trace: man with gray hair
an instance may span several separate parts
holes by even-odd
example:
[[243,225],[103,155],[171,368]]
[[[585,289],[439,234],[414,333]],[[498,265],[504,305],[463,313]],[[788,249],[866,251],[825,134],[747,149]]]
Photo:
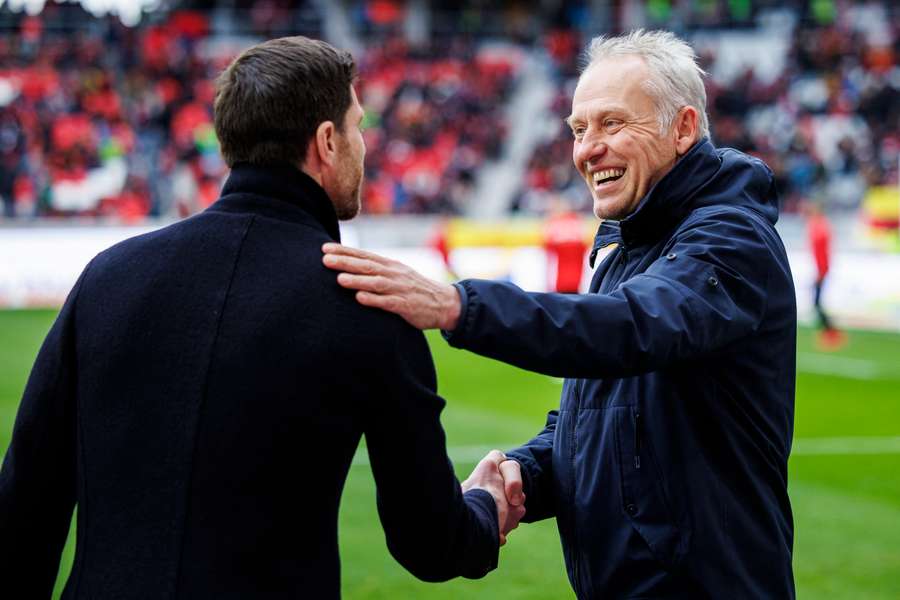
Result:
[[545,428],[497,466],[505,479],[507,496],[513,506],[525,501],[528,522],[556,516],[571,584],[579,598],[793,598],[792,552],[793,524],[787,489],[787,464],[793,430],[796,335],[795,294],[784,247],[774,227],[779,212],[772,172],[761,161],[729,148],[715,148],[709,140],[702,75],[691,47],[669,32],[640,32],[592,41],[567,121],[574,135],[573,162],[591,192],[595,215],[602,220],[591,254],[592,267],[601,248],[613,248],[597,267],[587,295],[528,293],[508,283],[466,280],[451,286],[428,280],[398,262],[334,244],[325,245],[325,265],[341,271],[339,284],[356,290],[358,302],[396,312],[418,328],[442,328],[449,344],[548,375],[565,377],[559,410],[550,411]]

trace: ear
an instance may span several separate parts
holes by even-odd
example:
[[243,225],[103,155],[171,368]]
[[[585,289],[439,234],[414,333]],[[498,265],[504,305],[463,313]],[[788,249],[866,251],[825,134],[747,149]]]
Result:
[[322,166],[334,166],[337,159],[337,152],[336,129],[333,121],[324,121],[316,129],[314,142],[315,142],[316,157]]
[[318,151],[318,144],[315,137],[314,137],[308,142],[304,158],[300,166],[300,169],[308,174],[318,181],[320,177],[321,169],[321,164]]
[[674,122],[673,133],[675,137],[676,152],[678,156],[684,155],[694,144],[697,141],[699,132],[699,115],[697,109],[691,106],[685,106],[678,111]]

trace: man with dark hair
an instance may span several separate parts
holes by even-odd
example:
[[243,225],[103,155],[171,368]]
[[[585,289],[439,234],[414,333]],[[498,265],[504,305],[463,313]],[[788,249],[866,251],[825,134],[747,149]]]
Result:
[[433,366],[424,337],[398,317],[358,306],[319,262],[321,244],[339,240],[338,220],[357,214],[365,148],[359,128],[363,113],[353,89],[353,58],[322,42],[297,37],[265,42],[240,55],[218,80],[215,124],[231,173],[218,201],[202,214],[155,232],[127,240],[96,256],[82,273],[42,347],[28,383],[0,476],[0,564],[4,594],[12,598],[49,598],[74,505],[78,506],[76,556],[63,598],[339,598],[340,592],[337,528],[338,503],[349,467],[363,433],[378,489],[378,508],[391,554],[417,577],[429,581],[482,576],[496,566],[498,547],[525,509],[508,507],[499,470],[502,453],[493,452],[460,487],[446,452]]

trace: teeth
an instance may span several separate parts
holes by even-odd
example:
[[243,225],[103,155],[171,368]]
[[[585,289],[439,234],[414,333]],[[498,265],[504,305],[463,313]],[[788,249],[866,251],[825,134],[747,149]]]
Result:
[[609,169],[598,171],[593,173],[593,179],[594,183],[599,183],[604,180],[614,177],[619,177],[624,175],[625,169],[613,168],[615,169]]

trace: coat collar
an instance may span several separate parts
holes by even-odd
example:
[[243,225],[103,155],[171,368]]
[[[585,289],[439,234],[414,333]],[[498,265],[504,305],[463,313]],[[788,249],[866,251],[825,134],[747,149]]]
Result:
[[230,174],[223,188],[218,204],[227,209],[232,205],[240,204],[252,211],[277,218],[293,214],[297,216],[302,212],[312,217],[335,241],[340,241],[340,232],[334,206],[324,189],[308,175],[295,167],[287,164],[261,166],[247,163],[238,163],[233,166]]
[[621,243],[628,247],[656,240],[680,222],[691,211],[696,193],[719,169],[721,162],[710,140],[704,137],[693,146],[674,166],[645,196],[631,214],[621,221],[605,220],[600,224],[590,256],[592,268],[599,249],[614,243]]

